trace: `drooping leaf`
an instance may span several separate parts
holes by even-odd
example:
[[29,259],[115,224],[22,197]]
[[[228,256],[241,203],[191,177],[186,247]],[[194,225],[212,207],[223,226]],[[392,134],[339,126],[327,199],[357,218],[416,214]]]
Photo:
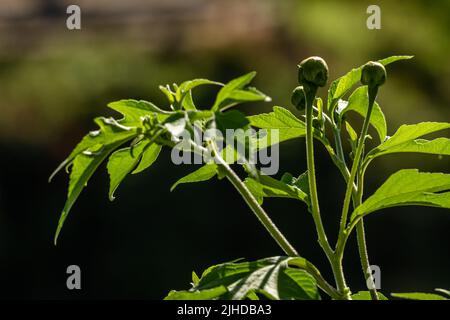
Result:
[[[178,291],[180,299],[190,299],[189,293],[200,295],[204,291],[210,292],[218,288],[226,288],[226,292],[214,296],[213,298],[228,300],[240,300],[256,294],[260,294],[270,299],[276,299],[289,300],[293,299],[302,300],[320,299],[317,287],[314,278],[303,270],[289,266],[289,261],[295,259],[300,259],[302,258],[279,257],[273,257],[250,262],[244,262],[238,263],[234,262],[221,264],[208,268],[203,274],[198,284],[188,291]],[[169,294],[173,297],[174,293]]]
[[[343,76],[333,81],[328,92],[327,109],[332,113],[337,102],[340,99],[355,85],[360,81],[361,75],[361,71],[363,66],[353,69]],[[414,56],[393,56],[377,61],[386,66],[390,63],[401,60],[410,59]]]
[[[273,108],[273,112],[246,117],[250,120],[250,125],[257,128],[266,129],[268,136],[263,139],[261,139],[262,143],[259,142],[260,148],[266,147],[267,143],[271,145],[295,138],[306,136],[306,124],[286,109],[281,107],[275,106]],[[271,129],[278,130],[278,139],[273,139]]]
[[391,296],[397,298],[407,299],[412,300],[450,300],[445,297],[437,294],[429,293],[413,292],[409,292],[411,293],[391,293]]
[[162,146],[154,143],[147,147],[142,154],[142,156],[139,163],[136,168],[132,173],[132,174],[136,174],[141,172],[143,171],[152,165],[156,160],[162,148]]
[[405,169],[397,172],[390,176],[376,192],[355,209],[352,215],[352,220],[378,210],[389,207],[411,205],[431,206],[435,207],[450,208],[450,174],[420,172],[416,169]]
[[[360,291],[356,293],[351,295],[353,301],[354,300],[372,300],[371,296],[369,291]],[[382,293],[378,292],[378,296],[379,300],[388,300],[388,298],[384,295]]]
[[109,198],[112,202],[115,198],[114,193],[119,185],[128,174],[134,169],[135,169],[141,159],[143,153],[149,146],[149,141],[144,140],[140,142],[134,147],[128,147],[120,149],[112,153],[108,161],[107,168],[110,179]]
[[73,161],[76,156],[83,152],[99,145],[106,147],[113,144],[118,143],[120,144],[135,137],[140,132],[138,128],[134,127],[128,127],[123,125],[114,119],[110,118],[99,117],[94,119],[94,122],[98,125],[99,129],[91,132],[84,136],[82,140],[77,145],[70,154],[54,171],[49,178],[49,183],[55,175]]
[[294,183],[290,184],[284,181],[281,181],[265,175],[261,175],[258,180],[251,178],[246,178],[244,182],[253,195],[258,201],[261,205],[263,201],[263,198],[267,197],[284,198],[290,198],[299,200],[304,202],[309,205],[309,199],[308,194],[303,191],[299,186]]
[[179,184],[188,183],[192,183],[197,182],[206,181],[214,177],[217,173],[217,165],[213,163],[209,164],[207,164],[201,167],[197,170],[187,175],[180,179],[174,184],[172,186],[170,190],[173,191]]
[[96,149],[91,149],[91,154],[86,154],[82,153],[77,155],[74,160],[73,163],[70,176],[67,199],[59,219],[57,228],[54,239],[55,245],[68,214],[83,189],[92,175],[98,167],[113,150],[121,145],[124,141],[120,141],[106,146],[97,145]]
[[[347,111],[353,111],[357,113],[363,117],[366,117],[368,109],[368,86],[363,86],[358,88],[350,95],[347,106],[340,112],[342,117]],[[375,102],[373,106],[372,113],[370,119],[370,124],[376,129],[381,143],[385,140],[386,135],[387,131],[387,127],[385,117],[379,105]]]
[[70,176],[67,199],[60,217],[55,237],[55,244],[65,221],[70,210],[78,197],[90,178],[97,168],[110,153],[124,143],[136,137],[140,131],[134,127],[127,127],[119,123],[115,120],[111,118],[95,118],[95,120],[100,129],[90,133],[84,137],[71,153],[67,159],[56,169],[52,176],[62,168],[68,164],[73,162],[72,169]]

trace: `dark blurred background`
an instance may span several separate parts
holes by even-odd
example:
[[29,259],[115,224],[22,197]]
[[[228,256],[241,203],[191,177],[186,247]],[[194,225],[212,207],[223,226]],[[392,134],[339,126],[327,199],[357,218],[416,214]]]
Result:
[[[257,70],[256,86],[273,98],[273,103],[241,106],[246,114],[269,111],[274,104],[290,107],[290,92],[296,84],[296,64],[305,57],[318,54],[326,59],[333,79],[366,61],[398,54],[413,54],[416,58],[388,66],[389,80],[380,92],[379,101],[388,120],[388,134],[392,134],[400,124],[429,120],[450,121],[449,1],[365,1],[165,0],[108,0],[1,0],[0,8],[0,298],[163,298],[169,289],[188,289],[192,270],[199,272],[210,265],[242,257],[252,259],[282,254],[226,180],[182,186],[170,194],[170,184],[195,168],[171,164],[169,150],[163,151],[156,164],[142,174],[127,178],[117,193],[117,199],[112,203],[107,199],[108,177],[104,166],[96,173],[72,210],[57,247],[52,242],[58,218],[65,201],[68,176],[62,173],[50,184],[46,183],[49,174],[65,157],[86,132],[95,128],[92,117],[112,113],[105,108],[108,102],[123,98],[147,99],[165,107],[158,85],[202,77],[224,82],[245,72]],[[393,208],[366,219],[370,263],[380,265],[382,291],[386,293],[450,287],[450,216],[446,210],[420,207]],[[311,219],[303,205],[292,200],[270,199],[265,202],[266,209],[303,255],[318,265],[327,278],[331,279],[330,270],[316,242]],[[345,185],[321,148],[317,152],[320,200],[327,229],[334,243]],[[448,172],[450,159],[417,155],[395,155],[376,160],[368,173],[366,190],[369,194],[392,173],[400,169],[417,167],[423,170]],[[298,174],[305,170],[304,142],[300,139],[281,144],[281,173],[287,171]],[[348,281],[355,291],[365,289],[353,237],[344,263]],[[66,7],[77,3],[82,9],[82,30],[71,31],[66,28]],[[69,291],[66,287],[66,267],[72,264],[80,265],[82,272],[82,290]],[[375,3],[381,7],[382,30],[368,30],[366,7]],[[197,98],[202,105],[210,104],[214,92],[200,89]]]

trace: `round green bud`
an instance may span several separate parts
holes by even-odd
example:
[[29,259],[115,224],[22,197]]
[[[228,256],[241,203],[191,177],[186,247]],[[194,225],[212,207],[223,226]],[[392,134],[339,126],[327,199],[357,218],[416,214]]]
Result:
[[298,71],[298,82],[303,85],[313,85],[317,87],[324,87],[328,79],[328,67],[326,63],[322,58],[318,57],[309,57],[301,62],[298,66],[299,70]]
[[300,111],[304,110],[306,106],[306,102],[305,91],[303,86],[298,86],[293,90],[291,98],[291,101],[295,108]]
[[370,87],[374,87],[383,85],[385,83],[387,75],[385,67],[381,64],[382,63],[370,61],[363,66],[361,74],[361,82],[363,85],[367,85]]

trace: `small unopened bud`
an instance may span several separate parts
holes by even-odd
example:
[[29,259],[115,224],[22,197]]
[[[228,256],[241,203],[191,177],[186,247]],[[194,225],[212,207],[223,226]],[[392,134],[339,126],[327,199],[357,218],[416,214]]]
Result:
[[380,86],[384,84],[387,76],[385,68],[381,63],[377,62],[370,61],[363,66],[361,74],[361,82],[363,85],[367,85],[370,87],[376,87]]
[[293,90],[291,98],[291,101],[295,108],[300,111],[304,110],[306,106],[306,102],[305,91],[303,86],[298,86]]
[[302,61],[298,66],[299,70],[298,71],[298,80],[299,84],[304,85],[313,85],[317,87],[324,87],[328,79],[328,67],[326,63],[322,58],[318,57],[311,57]]

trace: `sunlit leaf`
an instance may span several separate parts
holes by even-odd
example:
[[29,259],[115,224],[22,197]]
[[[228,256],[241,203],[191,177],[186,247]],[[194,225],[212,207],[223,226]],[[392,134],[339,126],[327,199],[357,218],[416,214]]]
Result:
[[205,181],[206,181],[214,177],[217,173],[217,165],[215,164],[206,164],[195,171],[187,175],[180,179],[174,184],[172,186],[170,190],[173,191],[179,184],[190,183]]
[[123,180],[138,164],[144,151],[149,147],[149,141],[140,141],[136,146],[123,148],[116,151],[111,154],[108,161],[107,168],[110,179],[109,198],[111,201],[115,199],[114,193],[119,185]]
[[304,191],[297,185],[291,182],[291,184],[273,178],[265,175],[261,175],[258,180],[249,177],[245,179],[244,183],[261,205],[263,201],[263,198],[267,197],[282,198],[291,198],[299,200],[304,202],[309,205],[309,199],[308,194]]
[[251,87],[246,87],[253,79],[257,72],[251,72],[238,78],[232,80],[223,86],[219,92],[216,98],[216,100],[211,110],[214,111],[222,110],[223,109],[242,102],[257,101],[270,101],[270,98],[261,92]]
[[[361,75],[361,71],[363,66],[353,69],[343,76],[333,81],[328,92],[327,108],[331,113],[336,105],[337,101],[343,97],[350,89],[360,81]],[[414,56],[393,56],[377,61],[386,66],[390,63],[401,60],[410,59]]]
[[[261,140],[267,140],[270,145],[291,139],[306,136],[306,124],[286,109],[281,107],[275,106],[273,108],[273,112],[246,117],[250,120],[250,125],[257,128],[266,129],[269,136]],[[271,135],[271,129],[278,130],[278,136],[276,140]],[[262,144],[260,148],[263,148]]]
[[[350,95],[347,106],[340,112],[342,117],[347,111],[353,111],[364,117],[362,118],[366,117],[368,109],[368,86],[363,86],[358,88]],[[376,129],[381,143],[385,140],[387,131],[387,127],[385,117],[379,105],[375,101],[372,111],[370,119],[370,124]]]
[[413,292],[409,292],[411,293],[391,293],[392,297],[405,299],[412,300],[450,300],[445,297],[437,294],[429,293]]
[[364,201],[361,205],[357,207],[352,215],[352,221],[359,216],[363,216],[375,211],[388,207],[412,205],[429,206],[445,208],[450,208],[450,174],[420,172],[416,169],[405,169],[397,172],[390,176],[377,190],[374,194]]
[[142,172],[153,164],[157,158],[162,148],[162,146],[154,143],[152,144],[146,148],[142,154],[142,156],[139,163],[136,168],[132,173],[132,174],[136,174]]
[[49,182],[61,170],[73,161],[75,157],[84,151],[99,145],[106,146],[118,143],[122,143],[134,137],[140,132],[136,127],[128,127],[123,125],[114,119],[110,118],[99,117],[93,120],[98,125],[99,129],[91,132],[84,136],[82,140],[77,145],[70,154],[54,171],[49,178]]
[[[221,264],[208,268],[203,274],[198,284],[188,291],[177,291],[179,299],[191,299],[190,294],[195,294],[199,295],[203,292],[220,292],[222,288],[226,288],[226,292],[219,294],[210,295],[210,299],[241,300],[249,297],[256,293],[264,296],[269,299],[276,299],[289,300],[293,299],[302,300],[320,299],[317,287],[314,278],[303,270],[289,266],[289,261],[302,258],[278,257],[273,257],[250,262],[244,262],[238,263],[234,262]],[[169,297],[175,297],[175,292],[169,293]]]
[[[372,300],[371,296],[369,291],[360,291],[356,293],[351,295],[353,301],[354,300]],[[388,300],[388,298],[386,296],[379,292],[378,293],[377,291],[379,300]]]

